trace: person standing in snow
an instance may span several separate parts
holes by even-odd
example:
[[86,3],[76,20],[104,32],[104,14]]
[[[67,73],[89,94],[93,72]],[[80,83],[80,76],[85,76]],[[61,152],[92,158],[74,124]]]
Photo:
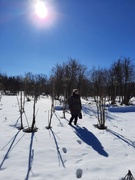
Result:
[[78,118],[82,108],[81,99],[80,100],[79,90],[78,89],[74,89],[73,92],[68,101],[69,105],[69,109],[71,113],[71,117],[69,123],[70,126],[72,122],[74,119],[74,123],[76,126]]

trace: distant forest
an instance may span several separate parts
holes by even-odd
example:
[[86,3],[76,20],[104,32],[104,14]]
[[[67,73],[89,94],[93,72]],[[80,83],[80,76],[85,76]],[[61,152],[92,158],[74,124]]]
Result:
[[12,76],[8,77],[7,75],[0,73],[0,91],[8,95],[12,94],[16,94],[20,92],[20,91],[24,91],[26,94],[39,96],[40,95],[54,95],[54,97],[58,99],[62,96],[66,97],[66,99],[70,96],[74,88],[78,88],[82,97],[86,98],[90,96],[96,98],[97,96],[102,97],[108,97],[113,105],[115,103],[116,97],[120,97],[121,104],[129,105],[130,100],[135,94],[135,66],[133,62],[130,58],[122,58],[118,60],[111,64],[110,68],[103,68],[99,67],[99,68],[92,67],[89,69],[84,65],[79,63],[78,60],[70,58],[67,62],[63,62],[62,64],[58,64],[54,67],[52,69],[50,77],[44,74],[33,74],[30,72],[26,73],[25,76]]

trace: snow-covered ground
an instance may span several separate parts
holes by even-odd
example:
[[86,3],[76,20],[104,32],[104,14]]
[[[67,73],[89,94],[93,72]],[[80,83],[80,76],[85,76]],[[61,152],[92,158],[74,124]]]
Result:
[[[96,107],[94,102],[88,103],[88,101],[82,100],[83,106],[83,119],[78,119],[78,126],[69,126],[68,122],[70,118],[70,113],[66,111],[66,117],[63,119],[63,112],[59,108],[53,113],[51,125],[52,129],[45,129],[47,128],[51,110],[51,99],[48,97],[41,97],[36,104],[36,126],[39,130],[35,133],[26,133],[22,130],[18,130],[17,127],[20,126],[20,118],[18,103],[16,96],[2,96],[0,104],[0,180],[52,180],[75,180],[79,179],[86,180],[119,180],[124,177],[125,177],[129,170],[131,171],[133,176],[135,177],[135,106],[127,107],[109,107],[106,116],[106,122],[107,130],[99,130],[93,125],[97,124]],[[23,115],[23,123],[24,127],[31,126],[33,114],[33,100],[25,103],[25,112]],[[55,102],[55,106],[59,107],[58,102]]]

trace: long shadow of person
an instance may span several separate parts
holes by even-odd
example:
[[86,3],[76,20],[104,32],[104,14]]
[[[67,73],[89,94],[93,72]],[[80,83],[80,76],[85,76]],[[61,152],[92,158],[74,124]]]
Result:
[[92,132],[88,131],[88,129],[84,127],[83,128],[79,127],[77,127],[73,126],[73,127],[75,130],[76,135],[84,142],[90,146],[101,155],[106,157],[110,156],[108,154],[104,149],[104,148],[101,143],[97,138]]

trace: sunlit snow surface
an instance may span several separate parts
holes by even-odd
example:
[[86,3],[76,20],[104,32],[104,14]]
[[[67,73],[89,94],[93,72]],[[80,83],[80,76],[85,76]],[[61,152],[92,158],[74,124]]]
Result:
[[[129,107],[107,107],[106,114],[106,122],[107,130],[99,130],[94,125],[98,123],[95,103],[91,99],[88,101],[82,99],[83,109],[82,108],[83,119],[78,119],[78,126],[69,126],[68,124],[70,117],[69,111],[65,113],[66,118],[63,118],[63,112],[59,102],[55,101],[56,110],[53,113],[51,124],[52,128],[47,130],[46,128],[50,119],[51,107],[51,101],[50,97],[42,96],[40,98],[36,104],[36,126],[39,130],[35,133],[26,133],[16,128],[20,126],[20,116],[18,102],[20,97],[12,96],[7,96],[3,95],[0,104],[0,180],[22,180],[26,179],[33,180],[75,180],[79,179],[84,180],[118,180],[126,176],[129,169],[135,177],[135,110],[133,110],[133,106]],[[33,99],[30,101],[25,103],[23,118],[23,126],[26,128],[32,124],[33,110]]]

